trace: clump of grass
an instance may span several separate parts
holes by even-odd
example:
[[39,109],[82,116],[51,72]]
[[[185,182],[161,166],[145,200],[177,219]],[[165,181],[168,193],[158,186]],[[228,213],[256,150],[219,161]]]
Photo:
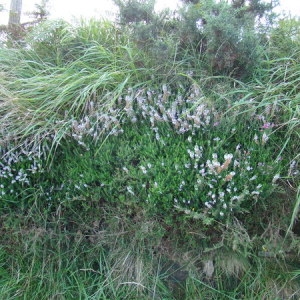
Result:
[[[275,60],[265,62],[266,66],[263,72],[264,76],[252,84],[245,86],[245,89],[236,89],[232,94],[240,95],[240,99],[234,103],[233,109],[238,108],[242,114],[257,114],[264,124],[264,128],[270,131],[271,136],[278,137],[278,148],[276,161],[284,159],[285,163],[285,173],[281,175],[292,184],[294,190],[299,190],[299,143],[295,143],[299,138],[299,121],[300,117],[299,104],[299,52],[297,48],[292,56]],[[295,221],[299,207],[299,201],[296,201],[292,215],[289,230],[292,226]]]
[[[146,216],[145,210],[127,211],[118,206],[108,206],[96,200],[90,200],[85,206],[82,201],[63,202],[47,211],[38,200],[30,209],[22,210],[1,217],[1,295],[8,299],[15,297],[36,299],[42,297],[109,299],[113,298],[138,299],[152,299],[156,297],[171,299],[190,299],[202,296],[215,298],[234,299],[241,297],[256,299],[263,296],[271,299],[280,295],[298,296],[300,287],[290,279],[294,276],[284,262],[275,258],[262,258],[250,253],[242,252],[242,248],[230,249],[224,237],[220,237],[218,245],[210,242],[211,233],[204,233],[200,223],[189,224],[190,236],[182,234],[187,231],[187,227],[172,228],[164,220]],[[209,277],[205,265],[207,261],[211,262],[212,271]],[[234,230],[236,235],[243,234],[237,226]],[[183,237],[186,243],[180,242]]]
[[[29,43],[29,49],[9,49],[1,48],[0,55],[1,69],[5,76],[1,76],[2,95],[1,110],[1,120],[6,129],[2,137],[5,141],[7,133],[14,138],[24,140],[38,136],[42,139],[49,137],[57,143],[61,140],[69,123],[72,119],[82,115],[90,102],[98,103],[102,113],[107,112],[116,99],[120,96],[126,86],[140,82],[146,83],[152,70],[136,68],[134,64],[136,54],[134,49],[123,40],[119,39],[117,33],[108,42],[106,37],[111,36],[112,27],[105,23],[98,23],[99,28],[93,30],[98,34],[97,41],[91,32],[92,26],[76,30],[65,24],[53,27],[51,23],[45,23],[42,31],[47,35],[36,39],[33,43]],[[45,42],[55,45],[54,53],[72,48],[72,55],[66,53],[62,63],[47,60],[48,51],[34,48],[41,45]],[[62,125],[62,119],[67,115],[67,122]],[[55,44],[53,39],[57,39]]]

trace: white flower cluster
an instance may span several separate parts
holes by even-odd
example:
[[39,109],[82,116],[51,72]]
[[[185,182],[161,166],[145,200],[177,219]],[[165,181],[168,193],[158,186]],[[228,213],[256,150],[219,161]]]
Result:
[[103,134],[110,135],[118,135],[124,132],[121,128],[119,117],[120,113],[119,109],[110,108],[107,113],[100,113],[101,109],[95,110],[93,104],[93,110],[81,119],[79,121],[74,119],[72,121],[70,131],[71,131],[70,135],[78,142],[78,144],[89,150],[88,146],[86,145],[85,138],[87,137],[91,138],[96,142]]
[[158,130],[158,124],[164,122],[172,125],[176,132],[182,134],[188,132],[194,134],[197,129],[206,127],[211,124],[212,119],[216,115],[213,109],[208,105],[208,101],[201,95],[200,90],[195,84],[191,86],[189,95],[183,97],[180,95],[173,95],[166,85],[162,85],[162,92],[143,89],[136,90],[129,88],[126,95],[120,96],[115,103],[107,103],[91,101],[87,102],[82,119],[74,118],[70,121],[69,117],[64,117],[67,119],[57,120],[57,124],[63,124],[69,128],[68,135],[78,142],[79,145],[89,150],[86,138],[98,141],[100,137],[110,135],[118,135],[123,133],[123,125],[128,122],[135,123],[139,120],[143,122],[145,121],[150,122],[151,128],[155,133],[156,140],[164,142]]
[[18,194],[17,190],[25,186],[31,185],[30,178],[33,174],[39,173],[43,173],[44,169],[41,163],[43,158],[44,152],[37,148],[35,148],[31,143],[24,142],[22,148],[18,150],[14,149],[9,150],[7,149],[1,149],[0,170],[0,199],[7,197],[7,193],[14,195]]
[[156,128],[158,123],[165,122],[172,124],[176,131],[176,132],[181,134],[189,131],[193,132],[195,129],[208,126],[211,122],[211,118],[214,112],[207,104],[204,97],[200,95],[199,89],[194,84],[191,88],[190,95],[184,99],[181,95],[177,95],[172,101],[171,97],[172,93],[168,89],[166,85],[163,84],[162,93],[157,93],[153,91],[138,90],[135,95],[131,89],[128,95],[124,96],[125,107],[124,109],[129,119],[130,120],[135,123],[140,116],[145,120],[149,120],[152,128]]
[[[271,170],[262,163],[255,166],[251,163],[251,153],[242,149],[239,144],[233,153],[227,153],[220,155],[216,152],[208,155],[205,151],[212,151],[201,146],[194,136],[187,137],[186,152],[181,158],[175,157],[176,163],[171,162],[165,158],[159,159],[159,162],[155,160],[149,160],[139,164],[134,172],[123,166],[124,173],[137,180],[134,184],[126,187],[127,193],[142,198],[147,202],[158,204],[167,195],[171,196],[173,200],[175,208],[180,210],[189,211],[194,216],[204,215],[210,218],[223,218],[229,216],[233,213],[242,209],[241,206],[245,201],[256,202],[265,189],[260,181],[263,173]],[[221,143],[218,139],[215,150],[221,151],[219,145]],[[279,175],[276,175],[273,180],[275,182]],[[163,171],[167,167],[167,172]],[[143,189],[138,189],[140,185]]]
[[[174,197],[174,204],[176,208],[187,209],[193,214],[197,212],[204,213],[214,218],[227,216],[233,211],[240,208],[240,206],[244,200],[257,200],[258,196],[262,193],[263,187],[257,180],[258,177],[256,173],[262,169],[256,169],[251,166],[250,161],[251,156],[247,153],[243,154],[238,145],[235,154],[227,153],[220,159],[217,153],[213,153],[211,159],[202,161],[205,156],[204,150],[195,143],[194,149],[187,149],[190,160],[185,163],[185,168],[190,168],[197,172],[193,183],[194,189],[194,198],[189,200]],[[181,191],[184,186],[181,182],[179,189]],[[192,143],[191,137],[187,140]]]

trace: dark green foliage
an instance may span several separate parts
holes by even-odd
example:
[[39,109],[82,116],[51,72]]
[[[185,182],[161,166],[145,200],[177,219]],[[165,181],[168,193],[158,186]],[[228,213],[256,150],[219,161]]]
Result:
[[224,74],[233,76],[237,78],[249,77],[259,62],[262,52],[262,42],[256,28],[257,24],[257,19],[263,16],[268,17],[268,12],[272,7],[261,4],[257,1],[249,6],[241,5],[231,5],[224,1],[217,2],[213,1],[207,1],[189,5],[181,10],[182,18],[180,25],[182,29],[182,36],[185,39],[183,45],[189,46],[193,49],[197,49],[202,54],[202,58],[211,73],[217,75]]
[[122,25],[129,24],[136,24],[142,22],[149,23],[153,20],[154,16],[154,8],[155,0],[114,0],[114,2],[119,8],[119,20]]
[[289,57],[294,55],[299,50],[300,40],[300,18],[286,18],[284,19],[280,19],[276,27],[272,29],[269,41],[269,45],[268,54],[272,59]]
[[[254,70],[258,65],[261,58],[265,41],[258,30],[259,22],[263,17],[266,25],[271,23],[273,19],[271,11],[275,4],[265,3],[256,0],[248,2],[242,1],[230,3],[223,1],[218,2],[211,0],[209,1],[189,1],[175,14],[166,11],[162,13],[155,13],[153,9],[154,1],[117,1],[120,10],[119,19],[122,27],[127,25],[135,42],[150,55],[152,54],[161,62],[179,60],[188,59],[191,67],[196,67],[197,63],[203,66],[211,75],[228,75],[238,78],[250,78]],[[266,26],[260,29],[265,34]]]

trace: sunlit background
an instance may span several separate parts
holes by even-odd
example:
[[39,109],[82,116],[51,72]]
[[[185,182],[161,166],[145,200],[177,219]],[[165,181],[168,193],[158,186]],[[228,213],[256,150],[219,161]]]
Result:
[[[69,21],[72,21],[72,19],[82,17],[87,18],[94,17],[98,18],[100,17],[104,17],[113,19],[116,11],[116,7],[111,0],[87,0],[83,1],[63,0],[50,0],[48,3],[48,8],[50,12],[49,18],[62,18]],[[21,22],[25,22],[29,19],[28,14],[29,12],[33,11],[35,7],[35,3],[40,3],[36,0],[23,0],[22,12],[22,17]],[[4,11],[0,13],[0,24],[6,24],[8,20],[8,15],[10,4],[10,0],[0,0],[0,2],[5,7]],[[179,1],[168,0],[161,1],[156,5],[156,9],[160,10],[167,7],[173,9],[177,7]]]
[[[115,8],[112,0],[87,0],[83,1],[65,0],[50,0],[48,6],[50,13],[50,18],[62,18],[69,21],[73,19],[82,17],[87,18],[94,17],[98,18],[99,17],[114,18]],[[276,12],[284,12],[293,16],[300,16],[300,5],[298,0],[281,0],[281,5],[276,10]],[[23,0],[22,13],[23,11],[21,22],[25,22],[29,20],[28,13],[34,10],[35,3],[41,3],[37,0]],[[157,1],[156,9],[160,10],[167,7],[174,10],[180,4],[180,0],[166,0],[162,1]],[[0,0],[0,3],[4,6],[4,10],[0,14],[0,24],[7,24],[10,4],[10,0]]]

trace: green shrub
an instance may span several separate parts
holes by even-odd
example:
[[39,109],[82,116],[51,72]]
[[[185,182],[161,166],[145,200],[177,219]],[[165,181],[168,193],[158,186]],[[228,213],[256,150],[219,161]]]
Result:
[[65,130],[66,138],[62,140],[52,163],[52,186],[48,187],[49,199],[69,201],[78,197],[97,198],[120,205],[135,205],[143,207],[150,213],[160,214],[167,219],[185,212],[189,217],[201,219],[208,225],[215,220],[226,222],[234,216],[249,211],[257,202],[262,201],[272,192],[282,167],[276,159],[277,151],[270,129],[264,127],[264,123],[252,116],[250,123],[244,122],[244,118],[234,117],[234,123],[229,119],[220,116],[207,102],[196,86],[192,86],[189,96],[185,99],[179,95],[173,94],[163,85],[163,91],[131,90],[112,107],[109,113],[102,114],[93,106],[81,120],[61,121],[69,126]]

